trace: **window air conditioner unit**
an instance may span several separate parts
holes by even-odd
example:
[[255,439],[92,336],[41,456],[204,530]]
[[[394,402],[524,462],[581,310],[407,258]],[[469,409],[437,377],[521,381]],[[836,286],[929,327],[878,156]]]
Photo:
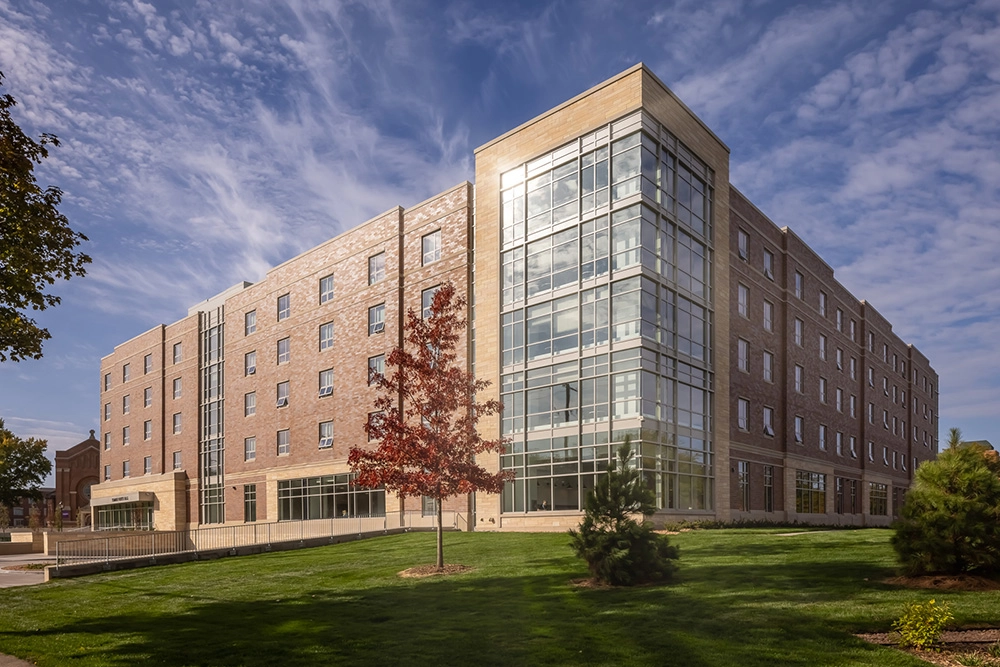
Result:
[[286,407],[288,404],[288,399],[286,398],[281,398],[277,400],[277,404],[276,404],[278,408]]
[[255,366],[251,366],[247,367],[246,372],[247,375],[251,375],[255,374]]

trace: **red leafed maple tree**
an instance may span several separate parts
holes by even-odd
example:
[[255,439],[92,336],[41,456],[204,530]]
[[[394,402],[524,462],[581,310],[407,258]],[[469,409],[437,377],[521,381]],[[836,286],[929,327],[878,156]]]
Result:
[[466,302],[450,282],[438,287],[426,318],[410,309],[405,326],[404,346],[395,348],[386,359],[386,373],[373,379],[380,392],[374,406],[380,414],[365,426],[369,438],[380,441],[376,449],[352,447],[348,460],[359,486],[371,488],[381,485],[403,497],[429,496],[437,502],[437,568],[443,568],[442,503],[446,498],[478,491],[498,493],[509,476],[508,472],[490,473],[475,462],[476,454],[502,451],[504,439],[483,440],[476,426],[480,417],[499,413],[503,406],[498,400],[476,402],[475,395],[490,385],[488,381],[478,380],[458,361],[457,346],[466,325],[465,312]]

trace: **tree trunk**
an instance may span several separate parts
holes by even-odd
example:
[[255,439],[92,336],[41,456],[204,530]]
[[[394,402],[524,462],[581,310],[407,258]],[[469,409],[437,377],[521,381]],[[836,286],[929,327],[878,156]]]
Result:
[[436,499],[437,519],[437,558],[436,567],[440,570],[444,568],[443,555],[443,520],[442,503],[440,498]]

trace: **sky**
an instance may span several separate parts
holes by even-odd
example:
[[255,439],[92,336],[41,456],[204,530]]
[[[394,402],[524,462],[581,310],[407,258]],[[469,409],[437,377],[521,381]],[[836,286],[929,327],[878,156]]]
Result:
[[94,258],[86,276],[53,287],[64,301],[36,318],[52,332],[41,360],[0,363],[0,416],[17,435],[47,438],[50,452],[71,446],[99,427],[99,363],[117,345],[157,325],[182,319],[189,307],[243,280],[258,281],[274,266],[396,205],[410,206],[474,176],[474,148],[641,61],[651,68],[731,149],[731,181],[779,226],[789,226],[829,263],[844,286],[885,315],[901,338],[921,349],[940,376],[940,438],[954,425],[969,439],[1000,439],[1000,0],[782,2],[765,0],[522,2],[387,0],[197,0],[190,2],[0,0],[0,66],[18,123],[28,134],[54,133],[63,141],[37,173],[40,183],[64,190],[62,211],[89,240],[82,249]]

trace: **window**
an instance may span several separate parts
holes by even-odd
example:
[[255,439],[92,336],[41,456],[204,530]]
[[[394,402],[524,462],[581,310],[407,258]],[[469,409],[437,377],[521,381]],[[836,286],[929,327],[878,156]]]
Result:
[[255,392],[249,392],[244,395],[244,412],[245,416],[251,416],[256,414],[256,396]]
[[280,365],[290,361],[290,338],[286,337],[277,341],[277,364]]
[[323,397],[332,396],[334,387],[333,381],[333,369],[327,369],[319,372],[319,397]]
[[826,379],[821,377],[819,380],[819,399],[821,403],[825,404],[827,401],[827,383]]
[[868,441],[868,458],[870,462],[874,462],[874,444],[872,441]]
[[277,390],[276,405],[279,409],[287,406],[289,402],[289,393],[290,389],[288,380],[277,384]]
[[804,373],[804,369],[801,365],[796,365],[794,369],[794,388],[797,393],[803,393]]
[[244,461],[253,461],[256,457],[256,437],[247,437],[244,441]]
[[750,485],[749,462],[743,461],[738,461],[737,465],[738,485],[740,497],[740,510],[745,511],[750,511]]
[[148,475],[152,473],[152,456],[144,456],[144,475]]
[[372,434],[371,429],[375,428],[381,423],[382,411],[376,411],[368,413],[368,429],[369,427],[368,440],[371,441],[378,439]]
[[883,410],[883,423],[884,429],[888,430],[889,426],[888,419],[888,414],[887,410]]
[[853,381],[857,379],[857,359],[853,357],[850,360],[850,377]]
[[107,402],[104,406],[104,421],[109,421],[111,417],[111,404]]
[[143,426],[143,440],[146,441],[150,440],[152,436],[152,420],[145,420]]
[[843,370],[843,361],[844,353],[843,349],[838,348],[836,351],[836,357],[835,355],[836,365],[837,369],[841,371]]
[[822,317],[826,317],[827,313],[827,296],[824,292],[820,291],[819,294],[819,313]]
[[319,448],[322,449],[331,448],[333,445],[333,421],[327,421],[319,423]]
[[767,351],[763,351],[763,379],[768,382],[773,382],[773,354]]
[[835,314],[835,324],[837,331],[842,332],[843,330],[843,311],[839,308],[837,308]]
[[796,470],[796,513],[826,513],[826,498],[825,489],[826,475],[818,473]]
[[888,451],[887,447],[883,446],[883,463],[886,468],[889,464],[888,457]]
[[886,397],[890,396],[889,395],[889,390],[888,381],[887,377],[883,377],[883,392]]
[[749,345],[748,341],[739,338],[738,343],[738,367],[740,371],[749,372]]
[[182,395],[182,378],[175,378],[173,381],[172,392],[173,390],[173,399],[179,399]]
[[111,375],[110,373],[106,373],[104,377],[104,390],[106,391],[110,390],[111,386]]
[[104,432],[104,449],[109,450],[111,446],[111,432]]
[[245,313],[244,317],[245,321],[245,335],[255,334],[257,325],[256,310],[252,310]]
[[122,464],[122,473],[125,478],[130,477],[130,462],[126,459]]
[[800,416],[795,416],[794,421],[794,438],[796,443],[802,444],[804,440],[804,418]]
[[381,281],[385,278],[386,263],[385,262],[385,253],[381,252],[373,256],[369,257],[368,268],[368,284],[371,285]]
[[774,256],[772,252],[766,249],[763,252],[763,272],[765,277],[770,280],[774,281]]
[[441,260],[441,230],[437,230],[422,237],[422,264],[426,265]]
[[148,387],[144,389],[144,407],[150,407],[152,404],[152,387]]
[[774,307],[772,303],[766,300],[763,303],[763,325],[765,330],[771,332],[773,331],[773,315]]
[[869,386],[874,388],[875,384],[874,383],[874,370],[871,366],[868,369],[868,382]]
[[826,449],[826,436],[827,430],[826,426],[821,424],[818,429],[818,434],[819,440],[818,442],[820,450],[825,451]]
[[764,406],[762,414],[763,418],[763,431],[764,435],[771,437],[775,436],[774,427],[774,413],[773,408]]
[[333,322],[327,322],[329,323],[322,324],[319,329],[319,345],[320,351],[324,351],[333,347],[334,335],[334,327]]
[[874,424],[874,404],[870,402],[868,405],[868,419],[870,424]]
[[852,341],[856,341],[856,321],[853,319],[850,320],[849,334]]
[[796,318],[794,321],[794,340],[795,344],[801,347],[803,343],[803,320]]
[[290,431],[287,429],[277,431],[277,454],[280,456],[290,454]]
[[174,470],[178,470],[182,468],[182,460],[180,451],[175,451],[172,455],[172,466]]
[[130,377],[130,365],[131,364],[127,363],[123,365],[122,372],[122,379],[123,383],[129,381]]
[[122,414],[125,415],[129,414],[130,410],[130,395],[125,395],[122,399]]
[[383,333],[385,326],[385,304],[383,303],[368,308],[368,336]]
[[856,439],[854,436],[849,436],[849,450],[851,458],[857,458]]
[[421,294],[421,315],[425,320],[431,316],[434,297],[440,286],[434,286],[434,287],[423,290]]
[[874,353],[875,349],[875,342],[874,333],[870,332],[868,334],[868,346],[869,352]]
[[324,304],[333,300],[334,296],[334,278],[332,274],[321,278],[319,285],[319,300],[320,304]]
[[288,318],[290,315],[290,294],[285,294],[278,297],[277,304],[277,320],[281,321]]
[[172,417],[172,423],[173,433],[177,434],[181,433],[182,417],[181,413],[175,413]]
[[747,287],[741,284],[738,287],[738,311],[741,316],[748,317],[748,309],[749,291]]
[[385,355],[381,354],[368,358],[368,384],[370,385],[378,381],[379,378],[385,374]]
[[888,515],[888,490],[886,484],[873,482],[869,482],[869,496],[870,500],[869,515],[882,516]]
[[739,258],[745,261],[748,260],[749,254],[749,239],[748,234],[742,230],[738,230],[738,252]]
[[837,387],[835,397],[836,395],[835,404],[836,409],[839,413],[843,411],[843,390]]
[[765,465],[763,468],[764,505],[764,510],[767,512],[772,512],[774,504],[774,473],[773,466],[769,465]]
[[738,400],[738,426],[739,430],[748,431],[748,425],[749,401],[740,397]]
[[253,522],[257,521],[257,511],[256,484],[247,484],[243,486],[244,494],[244,522]]
[[104,473],[103,477],[105,481],[110,481],[111,479],[111,466],[109,465],[105,465],[104,468]]
[[794,293],[797,298],[802,299],[803,297],[803,283],[804,277],[800,272],[796,271],[794,275]]
[[143,373],[147,374],[151,372],[153,368],[153,363],[152,354],[147,354],[144,356],[143,367]]
[[822,361],[827,359],[827,337],[821,334],[819,337],[819,357]]
[[245,375],[247,376],[255,374],[256,368],[256,355],[255,351],[245,353]]
[[882,356],[883,362],[888,363],[888,348],[887,344],[883,344],[882,352]]

